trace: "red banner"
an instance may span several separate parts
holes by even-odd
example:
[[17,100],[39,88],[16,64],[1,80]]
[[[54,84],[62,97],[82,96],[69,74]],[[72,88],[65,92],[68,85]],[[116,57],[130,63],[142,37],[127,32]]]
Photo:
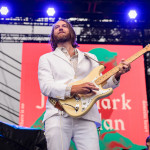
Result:
[[[133,143],[141,145],[145,145],[145,140],[149,133],[148,118],[147,103],[146,88],[145,81],[144,60],[142,56],[131,64],[131,71],[121,77],[121,81],[119,87],[115,89],[112,95],[97,102],[97,106],[98,106],[101,118],[104,122],[103,126],[109,130],[113,129],[125,137],[129,138]],[[49,44],[40,44],[34,43],[36,44],[25,43],[23,44],[22,63],[21,88],[20,111],[19,125],[28,127],[32,126],[35,121],[40,117],[45,110],[46,98],[41,94],[38,81],[38,62],[41,55],[51,51],[51,48]],[[104,49],[110,53],[115,52],[116,56],[115,57],[115,61],[120,62],[122,58],[127,59],[138,51],[142,49],[142,46],[117,45],[84,44],[80,44],[79,50],[84,51],[92,51],[96,48],[100,48]],[[114,64],[109,64],[108,62],[107,67],[105,72],[114,66]]]

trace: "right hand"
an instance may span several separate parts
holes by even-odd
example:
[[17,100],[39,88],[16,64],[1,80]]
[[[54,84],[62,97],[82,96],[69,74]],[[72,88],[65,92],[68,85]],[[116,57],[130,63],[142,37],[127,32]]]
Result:
[[72,96],[76,94],[96,94],[96,92],[94,90],[98,91],[100,89],[96,87],[93,83],[87,82],[82,84],[77,85],[73,85],[71,89],[71,94]]

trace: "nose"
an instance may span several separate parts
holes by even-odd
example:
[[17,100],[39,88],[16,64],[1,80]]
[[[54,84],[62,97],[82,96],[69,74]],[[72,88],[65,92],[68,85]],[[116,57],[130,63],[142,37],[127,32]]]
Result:
[[63,31],[63,28],[61,27],[60,26],[59,31]]

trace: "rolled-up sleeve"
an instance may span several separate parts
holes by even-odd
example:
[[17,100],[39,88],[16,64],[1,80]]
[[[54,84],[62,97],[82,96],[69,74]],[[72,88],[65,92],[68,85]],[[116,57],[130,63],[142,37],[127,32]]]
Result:
[[120,81],[117,81],[114,76],[111,76],[107,81],[105,85],[103,87],[104,89],[109,88],[110,88],[110,87],[114,89],[119,86]]

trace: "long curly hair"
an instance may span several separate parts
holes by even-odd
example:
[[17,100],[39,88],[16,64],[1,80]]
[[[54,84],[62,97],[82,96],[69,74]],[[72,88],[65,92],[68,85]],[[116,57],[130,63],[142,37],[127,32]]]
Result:
[[[72,47],[77,48],[75,47],[79,47],[77,42],[76,41],[76,35],[74,30],[72,26],[68,21],[64,19],[61,19],[56,22],[56,23],[60,21],[64,21],[68,26],[71,38],[70,40],[71,40]],[[55,50],[57,46],[57,42],[55,40],[54,35],[54,31],[55,23],[52,28],[52,30],[50,36],[50,42],[53,52]]]

